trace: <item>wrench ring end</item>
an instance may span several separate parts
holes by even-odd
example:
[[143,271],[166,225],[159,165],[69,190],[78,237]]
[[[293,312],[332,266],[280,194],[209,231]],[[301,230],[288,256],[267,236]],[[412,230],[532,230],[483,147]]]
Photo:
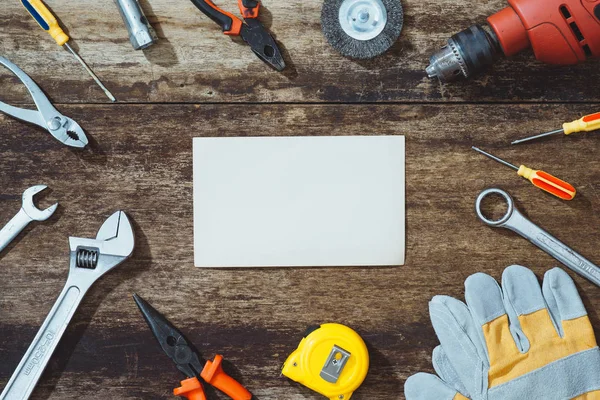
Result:
[[[502,225],[508,221],[512,214],[514,210],[514,202],[512,198],[509,193],[501,189],[497,188],[489,188],[481,192],[477,198],[475,206],[476,211],[478,218],[486,224],[490,226],[498,226]],[[496,220],[491,220],[485,217],[481,209],[481,204],[484,199],[490,195],[497,194],[505,199],[507,206],[507,211],[500,219]]]

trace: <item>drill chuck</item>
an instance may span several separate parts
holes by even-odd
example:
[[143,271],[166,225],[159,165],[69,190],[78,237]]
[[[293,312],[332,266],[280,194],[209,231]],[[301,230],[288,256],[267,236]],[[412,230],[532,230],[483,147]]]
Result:
[[447,82],[455,80],[462,77],[466,78],[470,77],[479,71],[494,63],[498,56],[503,53],[495,33],[487,26],[474,25],[452,36],[444,47],[430,58],[430,65],[425,69],[430,78],[437,77],[443,82]]
[[430,77],[437,77],[443,82],[451,81],[461,77],[467,78],[482,69],[494,63],[500,55],[510,57],[528,48],[532,49],[535,56],[539,61],[557,65],[568,65],[582,62],[589,58],[600,56],[600,0],[508,0],[509,6],[488,17],[486,25],[475,25],[451,37],[447,45],[431,57],[430,64],[426,70]]

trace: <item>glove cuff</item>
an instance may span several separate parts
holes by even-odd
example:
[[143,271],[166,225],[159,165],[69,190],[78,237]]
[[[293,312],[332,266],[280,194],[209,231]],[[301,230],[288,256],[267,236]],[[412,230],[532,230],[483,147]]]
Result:
[[489,394],[489,400],[511,400],[534,399],[572,399],[589,392],[600,391],[600,349],[596,347],[563,358],[525,375],[490,389]]

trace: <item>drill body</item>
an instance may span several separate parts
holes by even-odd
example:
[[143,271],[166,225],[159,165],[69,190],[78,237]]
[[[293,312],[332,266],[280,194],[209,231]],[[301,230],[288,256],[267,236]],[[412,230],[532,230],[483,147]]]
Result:
[[444,82],[454,80],[461,77],[469,77],[495,62],[501,55],[510,56],[531,47],[537,59],[546,63],[563,65],[580,63],[588,58],[600,56],[600,0],[508,0],[509,6],[488,18],[486,24],[472,26],[449,39],[448,44],[432,57],[427,72],[430,77],[437,77]]

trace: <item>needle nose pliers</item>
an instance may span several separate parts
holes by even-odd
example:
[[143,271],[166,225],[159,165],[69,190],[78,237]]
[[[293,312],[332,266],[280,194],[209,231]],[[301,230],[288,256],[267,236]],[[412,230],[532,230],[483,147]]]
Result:
[[224,34],[234,36],[241,36],[259,58],[277,70],[282,71],[285,67],[285,62],[281,52],[275,40],[258,19],[260,7],[260,2],[257,0],[238,0],[239,9],[243,17],[244,21],[230,13],[221,9],[210,0],[191,0],[194,5],[215,22],[221,26]]
[[224,372],[222,368],[223,357],[217,354],[213,361],[205,361],[200,354],[186,339],[180,331],[146,301],[135,293],[133,298],[157,340],[165,353],[169,356],[176,366],[188,379],[181,381],[181,386],[173,390],[175,395],[184,397],[190,400],[206,400],[201,379],[225,393],[233,400],[253,400],[252,394],[238,382]]

